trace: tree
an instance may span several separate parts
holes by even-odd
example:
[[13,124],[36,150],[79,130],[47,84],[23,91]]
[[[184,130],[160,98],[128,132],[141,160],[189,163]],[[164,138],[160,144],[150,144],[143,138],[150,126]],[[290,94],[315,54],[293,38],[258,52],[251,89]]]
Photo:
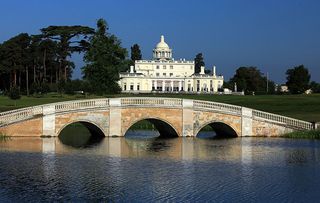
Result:
[[287,80],[286,84],[288,87],[289,91],[293,94],[299,94],[303,93],[309,88],[310,76],[308,69],[303,66],[305,65],[300,65],[290,69],[288,69],[286,73],[287,75]]
[[125,71],[127,71],[130,66],[133,66],[136,60],[141,60],[142,58],[142,56],[140,48],[138,44],[134,44],[131,48],[131,60],[127,61],[129,62]]
[[43,72],[41,80],[42,82],[46,82],[49,81],[47,77],[48,69],[49,67],[50,71],[50,83],[52,83],[53,74],[53,70],[55,66],[55,62],[57,57],[57,51],[58,43],[50,39],[44,39],[40,42],[39,47],[38,46],[41,56],[42,60],[42,64]]
[[269,80],[267,81],[267,79],[260,71],[260,70],[255,67],[241,67],[236,70],[236,71],[235,75],[230,79],[230,85],[234,85],[236,82],[238,91],[243,91],[247,94],[254,92],[257,93],[267,93],[267,82],[268,82],[269,90],[268,94],[269,93],[274,93],[275,89],[275,85],[273,81]]
[[142,56],[140,48],[138,44],[134,44],[131,48],[131,59],[133,63],[135,60],[141,60],[142,58]]
[[[44,38],[48,38],[52,40],[56,40],[58,42],[59,70],[59,79],[57,80],[62,79],[66,80],[70,78],[72,73],[67,59],[73,52],[80,52],[85,51],[88,47],[88,43],[86,40],[88,36],[94,34],[94,29],[86,26],[75,25],[77,26],[50,26],[46,28],[42,28],[41,31]],[[62,75],[63,73],[63,77],[61,77]]]
[[14,86],[10,88],[9,94],[9,98],[13,100],[14,100],[15,105],[16,107],[16,100],[20,99],[21,97],[19,88],[15,86]]
[[119,79],[119,69],[124,66],[127,53],[126,49],[122,48],[120,42],[116,36],[107,33],[108,27],[107,22],[103,19],[99,19],[97,22],[97,30],[94,35],[90,38],[89,42],[90,44],[87,52],[85,53],[84,60],[86,64],[82,69],[85,78],[95,90],[94,91],[99,94],[110,93],[116,93],[120,91],[120,88],[117,82]]
[[[3,71],[9,74],[9,85],[10,87],[14,86],[19,87],[22,85],[22,74],[25,73],[27,78],[28,76],[28,72],[29,52],[30,40],[31,40],[30,36],[26,33],[22,33],[4,42],[2,46],[1,47],[1,66],[3,67]],[[28,80],[28,78],[25,79]],[[27,86],[28,88],[28,83]]]
[[320,93],[320,83],[315,83],[317,82],[313,81],[310,83],[310,87],[313,93]]
[[195,59],[195,73],[200,73],[201,69],[201,66],[205,66],[204,59],[202,53],[198,53],[195,58],[194,61]]

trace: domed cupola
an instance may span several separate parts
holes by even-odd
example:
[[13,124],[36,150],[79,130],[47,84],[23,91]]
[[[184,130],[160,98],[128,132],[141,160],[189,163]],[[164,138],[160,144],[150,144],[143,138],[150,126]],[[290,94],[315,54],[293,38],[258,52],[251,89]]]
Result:
[[156,60],[171,60],[172,58],[172,51],[169,47],[168,44],[164,41],[164,37],[165,36],[161,35],[160,40],[161,41],[157,44],[155,49],[153,49],[153,58]]

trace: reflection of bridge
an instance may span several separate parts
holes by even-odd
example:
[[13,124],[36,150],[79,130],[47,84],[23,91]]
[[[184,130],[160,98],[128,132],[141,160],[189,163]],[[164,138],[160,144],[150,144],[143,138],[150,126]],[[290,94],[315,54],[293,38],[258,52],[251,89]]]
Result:
[[[204,160],[222,156],[228,160],[235,160],[241,158],[241,155],[245,155],[246,158],[251,157],[251,151],[250,138],[234,142],[231,142],[227,139],[214,140],[207,146],[207,140],[203,139],[195,139],[191,138],[179,139],[128,139],[121,137],[107,137],[99,142],[99,145],[94,145],[94,152],[90,150],[90,154],[93,153],[99,155],[108,155],[114,157],[121,157],[125,158],[134,157],[150,157],[157,156],[163,158],[181,159],[190,160],[195,158]],[[22,137],[15,137],[5,142],[0,142],[0,150],[19,152],[35,152],[57,154],[67,154],[75,152],[75,148],[74,148],[62,143],[60,139],[56,138],[23,137]],[[85,152],[84,148],[80,148],[78,151]]]
[[244,136],[273,136],[296,130],[308,130],[316,127],[311,123],[295,119],[243,107],[220,103],[204,101],[172,98],[130,98],[122,98],[83,100],[71,101],[37,106],[0,113],[0,132],[10,136],[39,136],[43,135],[58,136],[62,129],[72,123],[78,122],[82,122],[91,130],[95,130],[100,132],[107,136],[124,136],[128,129],[134,124],[142,120],[148,120],[155,125],[161,135],[186,136],[195,136],[204,126],[209,125],[216,131],[217,135]]

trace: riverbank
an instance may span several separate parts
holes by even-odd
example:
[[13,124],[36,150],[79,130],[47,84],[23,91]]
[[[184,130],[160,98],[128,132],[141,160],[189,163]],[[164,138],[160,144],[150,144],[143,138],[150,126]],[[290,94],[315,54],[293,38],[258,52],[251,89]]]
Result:
[[283,136],[279,136],[279,137],[290,138],[307,139],[320,139],[320,130],[311,130],[307,131],[297,131],[282,135]]
[[[303,120],[319,122],[320,120],[320,94],[302,95],[265,95],[247,96],[225,95],[197,95],[175,94],[140,94],[136,95],[130,94],[118,94],[116,95],[104,95],[103,97],[107,97],[111,98],[118,97],[168,97],[192,99],[211,101],[219,102],[242,106],[259,110],[282,115],[291,117]],[[40,97],[28,97],[24,96],[19,100],[16,101],[16,107],[12,100],[4,96],[0,96],[0,112],[21,108],[49,103],[83,99],[88,99],[101,98],[102,96],[90,95],[89,96],[81,95],[62,95],[54,93],[51,93]]]

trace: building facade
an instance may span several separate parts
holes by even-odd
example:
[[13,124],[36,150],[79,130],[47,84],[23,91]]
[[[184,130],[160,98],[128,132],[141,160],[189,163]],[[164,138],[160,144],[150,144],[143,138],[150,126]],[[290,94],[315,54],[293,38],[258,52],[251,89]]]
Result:
[[212,70],[212,74],[205,74],[205,67],[201,67],[200,73],[195,73],[195,61],[188,61],[184,59],[176,60],[172,57],[172,50],[164,40],[164,36],[161,36],[160,41],[153,50],[153,60],[136,60],[134,66],[129,67],[131,71],[120,73],[120,79],[119,84],[123,92],[141,93],[156,92],[175,92],[206,93],[214,93],[218,91],[218,88],[221,88],[223,84],[223,76],[216,76],[216,67],[214,66]]

